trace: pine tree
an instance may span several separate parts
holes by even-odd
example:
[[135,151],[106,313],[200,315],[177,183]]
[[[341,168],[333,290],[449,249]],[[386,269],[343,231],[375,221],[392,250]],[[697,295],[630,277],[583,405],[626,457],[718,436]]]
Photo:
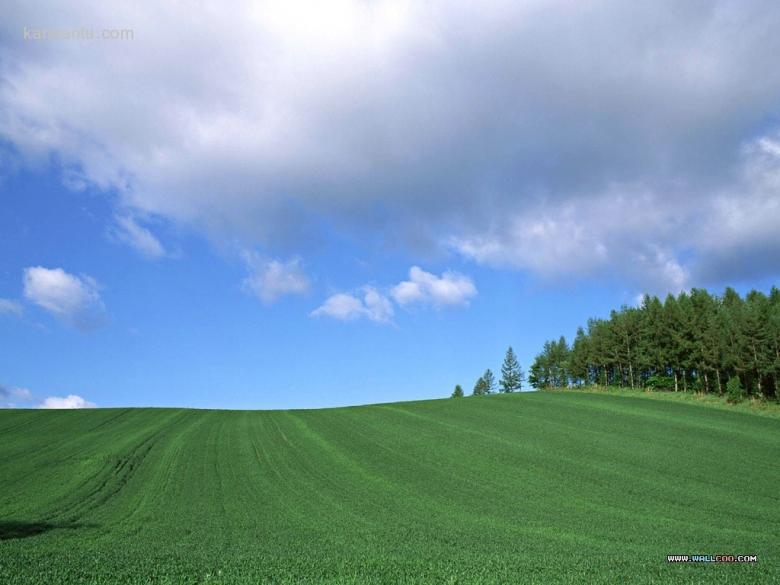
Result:
[[507,393],[522,389],[522,382],[523,374],[511,345],[507,350],[501,370],[502,377],[499,383],[502,392]]
[[621,381],[624,386],[627,385],[634,389],[635,385],[635,374],[637,346],[639,341],[641,322],[639,311],[635,308],[623,306],[620,311],[611,319],[615,322],[617,349],[617,354],[621,371]]
[[682,354],[684,350],[680,334],[680,329],[683,325],[683,321],[680,316],[680,310],[676,299],[672,294],[668,294],[664,303],[664,311],[663,316],[665,328],[665,353],[674,378],[674,388],[675,392],[679,391],[681,365],[680,365]]
[[678,310],[678,323],[676,332],[677,350],[678,361],[682,371],[683,389],[686,393],[689,389],[688,384],[692,372],[696,365],[693,359],[694,353],[694,341],[693,308],[690,296],[685,292],[681,292],[678,296],[677,300]]
[[756,291],[751,291],[746,298],[743,326],[743,337],[745,344],[745,363],[749,368],[755,381],[755,387],[760,397],[765,391],[764,380],[772,373],[773,359],[770,342],[770,309],[769,300],[763,293]]
[[579,329],[573,346],[569,349],[564,338],[546,342],[531,366],[529,380],[535,388],[565,387],[569,384],[593,383],[597,384],[648,387],[665,390],[689,390],[724,393],[727,379],[737,378],[747,396],[756,393],[764,397],[778,397],[780,378],[780,289],[772,287],[769,295],[756,291],[749,292],[744,299],[733,289],[727,288],[720,298],[700,288],[675,296],[669,294],[663,304],[657,297],[645,296],[639,308],[625,306],[611,312],[609,319],[589,319],[587,330]]
[[708,392],[714,387],[720,388],[718,368],[720,352],[720,346],[717,328],[717,318],[718,306],[717,299],[709,294],[705,289],[692,289],[690,298],[693,307],[692,334],[693,332],[692,361],[695,365],[698,386],[701,391]]
[[653,376],[664,378],[668,377],[668,366],[669,362],[668,351],[668,343],[664,318],[664,307],[658,297],[651,297],[646,295],[641,310],[641,325],[642,329],[639,337],[638,358],[646,372],[647,377]]
[[553,371],[553,365],[556,343],[551,341],[546,341],[544,345],[541,353],[537,355],[529,371],[529,382],[533,387],[538,389],[545,388],[551,388],[554,386]]
[[605,386],[609,385],[610,381],[610,368],[607,366],[611,363],[610,352],[610,335],[608,329],[608,323],[600,319],[590,319],[588,322],[588,335],[590,340],[589,347],[590,360],[596,372],[595,379],[596,383]]
[[777,397],[780,383],[780,291],[777,287],[773,286],[770,292],[769,299],[769,317],[767,326],[769,334],[768,339],[770,357],[773,356],[771,360],[772,384],[775,394]]
[[534,388],[541,389],[549,386],[548,369],[546,363],[546,357],[544,353],[542,353],[536,356],[529,370],[529,376],[528,380],[530,385]]
[[731,403],[738,403],[742,401],[744,397],[744,390],[738,376],[732,376],[728,381],[726,386],[727,396],[727,401]]
[[485,383],[485,393],[490,394],[496,392],[496,384],[495,377],[491,370],[487,369],[482,377]]
[[578,327],[576,336],[569,355],[569,371],[573,384],[578,385],[590,383],[590,376],[588,358],[588,339],[582,327]]
[[453,392],[451,396],[453,398],[460,398],[464,396],[464,393],[462,387],[458,384],[456,384],[456,385]]
[[569,363],[570,351],[564,336],[561,336],[558,341],[552,345],[551,373],[554,386],[560,388],[569,386]]
[[479,396],[487,394],[486,382],[482,376],[476,382],[473,391],[473,396]]
[[721,300],[717,320],[719,339],[722,349],[721,366],[726,376],[739,375],[743,369],[740,355],[741,339],[741,330],[742,300],[733,289],[727,287]]

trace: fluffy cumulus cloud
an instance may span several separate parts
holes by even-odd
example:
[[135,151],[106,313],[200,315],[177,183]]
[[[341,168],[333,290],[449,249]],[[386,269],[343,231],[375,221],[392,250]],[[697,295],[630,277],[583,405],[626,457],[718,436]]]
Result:
[[470,299],[477,295],[477,288],[469,277],[452,271],[445,271],[440,277],[426,271],[414,265],[409,272],[409,279],[388,288],[386,295],[373,286],[363,286],[360,295],[348,293],[338,293],[331,296],[318,308],[310,314],[314,317],[326,316],[345,321],[367,318],[378,323],[390,323],[394,314],[393,301],[403,307],[417,305],[430,305],[438,308],[446,306],[467,306]]
[[96,404],[86,400],[80,396],[71,394],[69,396],[63,397],[52,396],[45,398],[39,406],[42,409],[70,409],[95,408]]
[[[57,159],[70,186],[89,185],[117,194],[120,206],[139,217],[156,214],[246,246],[298,243],[324,225],[391,237],[406,233],[409,246],[443,245],[479,262],[530,271],[542,275],[612,276],[637,282],[660,279],[669,287],[710,280],[777,274],[778,235],[766,227],[780,223],[777,183],[771,179],[780,91],[780,4],[771,0],[630,3],[614,0],[580,3],[558,0],[474,4],[457,0],[425,2],[346,0],[328,3],[293,0],[202,4],[112,3],[78,0],[65,4],[10,2],[0,24],[0,138],[20,161]],[[132,41],[25,41],[24,26],[71,27],[75,25],[133,29]],[[147,228],[121,215],[117,227],[132,244],[154,257],[161,249]]]
[[85,330],[100,326],[105,320],[105,310],[99,294],[97,282],[91,277],[86,275],[78,276],[68,273],[60,268],[48,268],[37,266],[24,269],[23,277],[23,289],[25,298],[73,326]]
[[391,293],[393,299],[400,305],[406,305],[418,303],[423,304],[431,304],[435,306],[456,305],[468,305],[469,300],[477,294],[477,290],[471,279],[459,273],[449,271],[438,277],[414,265],[409,271],[409,280],[403,281],[392,288]]
[[45,409],[64,409],[93,408],[97,405],[78,395],[70,394],[64,397],[52,396],[47,397],[42,400],[34,395],[29,389],[19,387],[7,386],[0,383],[0,408],[26,408],[35,407]]
[[245,252],[244,258],[250,273],[243,283],[244,288],[265,303],[271,303],[283,296],[301,294],[305,293],[309,290],[310,282],[302,267],[300,258],[294,258],[284,262],[279,260],[263,260],[256,254]]
[[389,323],[394,315],[394,311],[391,301],[384,295],[377,291],[374,287],[366,286],[360,295],[344,293],[333,294],[318,308],[311,312],[311,317],[318,317],[325,316],[344,321],[350,321],[365,318],[378,323]]

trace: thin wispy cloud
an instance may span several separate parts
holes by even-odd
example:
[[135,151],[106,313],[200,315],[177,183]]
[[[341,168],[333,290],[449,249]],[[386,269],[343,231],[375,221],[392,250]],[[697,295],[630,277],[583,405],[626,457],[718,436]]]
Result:
[[254,295],[267,305],[284,296],[291,295],[300,295],[309,291],[310,281],[304,271],[301,258],[296,257],[286,261],[276,260],[265,260],[253,253],[245,252],[244,258],[249,274],[243,281],[244,289]]
[[21,316],[23,310],[21,304],[18,302],[10,299],[0,298],[0,315],[6,315]]
[[18,408],[27,406],[35,399],[29,389],[19,387],[7,386],[0,384],[0,408]]
[[144,256],[153,259],[163,258],[167,255],[166,251],[159,239],[147,228],[139,224],[136,218],[130,215],[125,215],[117,214],[114,219],[114,223],[109,230],[109,233],[112,238],[133,248]]

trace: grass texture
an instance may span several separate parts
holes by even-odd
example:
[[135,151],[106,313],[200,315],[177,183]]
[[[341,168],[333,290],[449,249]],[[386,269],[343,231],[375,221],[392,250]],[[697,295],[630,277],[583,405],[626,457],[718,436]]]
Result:
[[[280,583],[375,584],[434,583],[771,583],[780,580],[779,548],[780,424],[776,419],[676,402],[579,392],[541,392],[524,394],[299,411],[218,411],[171,409],[109,409],[70,411],[0,411],[0,583]],[[756,564],[667,564],[666,554],[757,554]]]
[[579,387],[571,387],[563,389],[543,389],[542,392],[573,393],[571,392],[606,394],[620,396],[639,397],[648,399],[691,403],[708,407],[769,417],[780,419],[780,403],[774,398],[759,398],[754,396],[748,397],[736,404],[729,403],[725,394],[721,395],[698,392],[656,390],[644,388],[638,388],[634,389],[621,387],[588,385]]

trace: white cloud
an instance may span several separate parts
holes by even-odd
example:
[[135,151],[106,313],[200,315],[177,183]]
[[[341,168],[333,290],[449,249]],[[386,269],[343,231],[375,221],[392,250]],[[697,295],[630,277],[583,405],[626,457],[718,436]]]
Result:
[[394,313],[392,304],[388,298],[380,293],[375,288],[367,286],[363,290],[362,299],[355,295],[344,293],[335,294],[330,297],[318,308],[310,313],[312,317],[326,316],[340,320],[349,321],[364,318],[381,323],[389,323]]
[[471,279],[464,275],[447,270],[440,277],[413,266],[409,272],[409,280],[401,282],[390,289],[388,297],[373,286],[363,286],[360,294],[338,293],[331,296],[319,307],[310,313],[312,317],[326,316],[345,321],[367,318],[375,322],[386,323],[390,322],[394,314],[392,299],[401,306],[415,304],[432,305],[436,307],[451,306],[466,306],[477,293],[477,289]]
[[135,218],[130,215],[116,215],[114,219],[115,223],[109,234],[117,240],[134,248],[146,257],[157,259],[166,256],[165,249],[157,237],[148,229],[138,224]]
[[41,401],[35,397],[29,389],[17,387],[10,387],[0,384],[0,408],[24,408],[34,406],[43,409],[63,409],[94,408],[96,405],[80,396],[72,394],[65,397],[50,396]]
[[244,252],[244,259],[251,274],[243,282],[244,288],[256,296],[265,303],[270,303],[285,295],[296,294],[304,294],[309,290],[310,282],[303,270],[300,258],[293,258],[285,262],[278,260],[263,261],[255,254]]
[[379,322],[389,322],[393,315],[394,311],[390,300],[375,289],[371,287],[366,287],[363,301],[369,317],[371,320]]
[[615,184],[603,195],[560,202],[542,202],[521,213],[512,214],[496,222],[488,229],[449,239],[450,247],[478,263],[495,267],[528,270],[546,279],[554,280],[618,274],[646,290],[662,292],[677,292],[688,285],[689,274],[674,254],[675,245],[684,239],[686,231],[678,213],[682,204],[672,207],[666,206],[656,194],[640,186]]
[[312,317],[328,316],[340,320],[353,320],[365,315],[366,310],[362,300],[350,294],[344,293],[338,293],[331,296],[318,308],[311,312]]
[[25,298],[79,329],[90,329],[102,324],[105,319],[104,307],[99,295],[97,282],[91,277],[84,275],[80,277],[70,274],[59,268],[51,269],[38,266],[25,268],[23,277],[24,291]]
[[22,309],[21,305],[17,302],[9,299],[0,298],[0,315],[6,314],[11,315],[20,316],[22,313]]
[[[637,7],[624,2],[573,3],[567,0],[490,3],[489,7],[461,1],[404,2],[347,0],[334,3],[290,0],[236,3],[230,12],[208,1],[195,10],[183,3],[160,8],[150,0],[122,4],[77,0],[64,4],[14,3],[5,9],[0,24],[0,136],[26,161],[45,160],[52,154],[67,168],[68,184],[96,186],[116,195],[121,209],[162,215],[242,246],[298,240],[323,224],[360,234],[370,229],[389,239],[409,233],[408,242],[448,242],[476,261],[549,275],[606,276],[643,280],[634,260],[645,257],[653,270],[679,281],[671,260],[688,274],[735,275],[749,265],[752,274],[777,274],[777,237],[766,233],[762,223],[777,219],[777,192],[726,189],[739,163],[740,144],[770,133],[780,93],[780,4],[771,0],[717,1],[699,4],[661,0]],[[135,40],[125,42],[24,42],[22,28],[41,21],[54,28],[83,23],[112,23],[135,30]],[[702,217],[716,218],[734,207],[749,211],[718,241],[712,229],[696,229]],[[137,222],[130,225],[128,239],[153,254],[157,248]],[[751,236],[748,223],[760,222],[761,238]],[[614,185],[630,185],[628,194],[617,193]],[[670,235],[669,223],[683,232]]]
[[713,200],[712,205],[703,210],[701,221],[693,233],[701,259],[696,268],[702,281],[715,280],[727,273],[733,278],[749,278],[767,274],[780,274],[780,181],[780,132],[749,142],[744,148],[740,174],[737,180],[719,193]]
[[96,404],[92,403],[77,395],[70,394],[69,396],[63,397],[51,396],[46,398],[38,407],[42,409],[72,409],[95,408]]
[[447,305],[467,305],[470,299],[477,295],[477,290],[471,279],[464,275],[450,271],[444,272],[440,278],[414,265],[409,272],[409,280],[403,281],[391,289],[391,296],[400,305],[404,305],[416,303],[429,304],[439,307]]
[[689,287],[732,282],[737,279],[780,273],[780,237],[776,228],[780,223],[780,131],[747,142],[740,150],[742,155],[731,179],[721,184],[705,199],[688,194],[686,185],[669,185],[665,195],[636,184],[613,184],[603,194],[562,201],[543,201],[525,210],[494,221],[489,228],[448,238],[448,244],[461,254],[481,264],[529,270],[546,278],[555,279],[576,277],[620,275],[642,290],[654,293],[678,292]]

